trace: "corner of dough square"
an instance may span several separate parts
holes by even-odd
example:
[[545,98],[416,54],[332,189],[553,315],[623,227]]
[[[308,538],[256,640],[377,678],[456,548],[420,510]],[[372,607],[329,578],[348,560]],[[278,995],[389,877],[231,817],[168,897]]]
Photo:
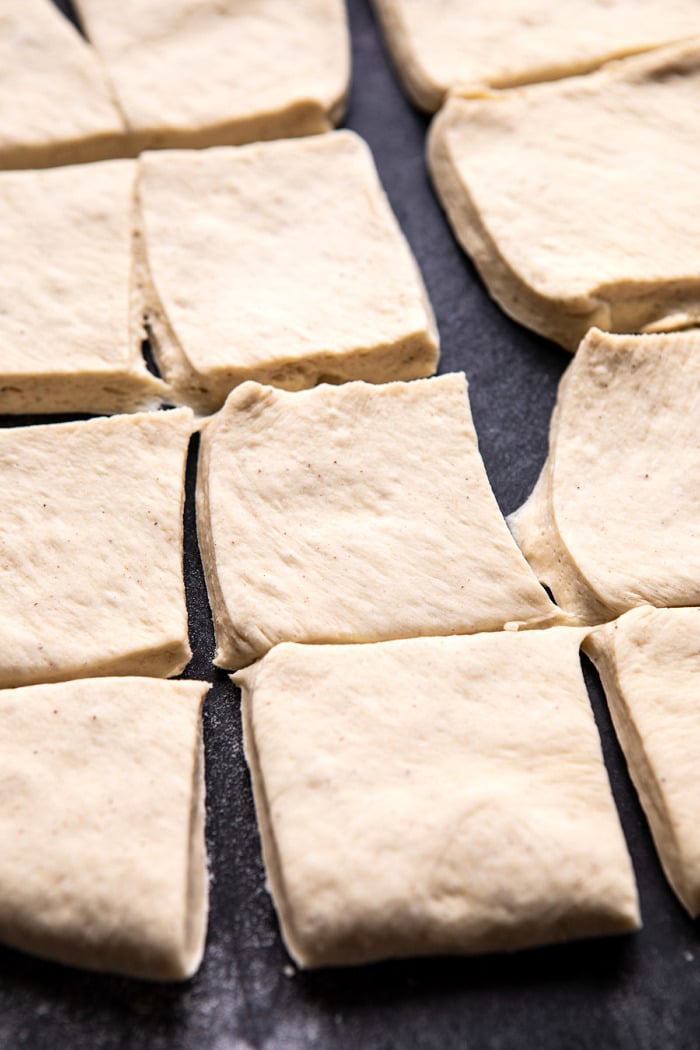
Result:
[[633,780],[649,822],[662,865],[673,888],[692,917],[700,915],[700,780],[697,767],[700,732],[698,717],[700,702],[700,609],[654,609],[647,607],[630,611],[615,622],[594,631],[586,643],[600,673],[616,729]]
[[416,104],[429,111],[437,111],[449,89],[463,85],[505,87],[558,79],[591,70],[611,59],[649,50],[700,34],[700,13],[696,0],[614,0],[600,3],[589,0],[567,0],[566,4],[540,0],[493,0],[487,12],[472,0],[442,0],[438,5],[419,0],[372,0],[403,84]]
[[0,169],[37,168],[94,161],[122,155],[125,148],[125,126],[113,99],[105,73],[94,51],[51,0],[2,0],[0,12]]
[[303,967],[352,964],[395,956],[506,951],[557,941],[634,930],[639,924],[635,879],[603,765],[600,744],[578,661],[581,632],[567,627],[547,630],[445,638],[425,638],[358,646],[278,646],[257,664],[234,676],[243,689],[245,737],[268,876],[288,950]]
[[695,132],[700,81],[700,41],[661,50],[610,65],[592,75],[472,97],[451,96],[432,125],[429,143],[429,162],[436,189],[457,236],[479,270],[491,295],[511,317],[572,351],[591,326],[615,332],[670,331],[700,323],[700,210],[697,206],[697,171],[700,164],[700,138]]
[[434,374],[438,361],[438,338],[434,319],[418,268],[381,187],[369,147],[353,132],[343,131],[313,138],[203,151],[149,153],[140,158],[139,194],[141,219],[139,283],[160,369],[180,400],[206,412],[219,408],[232,388],[248,378],[295,390],[323,381],[408,379]]
[[551,589],[559,606],[582,623],[594,625],[612,619],[637,605],[688,606],[700,604],[700,555],[696,538],[700,527],[700,463],[696,452],[700,438],[700,332],[631,336],[610,335],[593,329],[585,338],[561,382],[550,430],[549,455],[535,488],[526,503],[508,519],[512,532],[539,579]]
[[134,151],[157,148],[190,148],[323,133],[339,122],[345,110],[350,78],[350,44],[344,0],[254,0],[124,0],[119,5],[107,4],[102,0],[74,0],[84,27],[106,68],[130,131]]
[[295,394],[248,382],[235,390],[203,432],[197,495],[198,534],[216,631],[216,664],[234,670],[254,661],[279,642],[354,643],[424,635],[456,634],[499,629],[507,623],[535,626],[559,621],[560,613],[537,582],[510,535],[493,496],[479,452],[462,373],[407,383],[326,385]]
[[181,980],[192,975],[201,961],[206,933],[208,888],[204,831],[204,761],[201,737],[201,709],[208,683],[125,677],[92,679],[0,691],[0,762],[4,798],[0,813],[0,940],[13,947],[66,964],[153,980]]
[[133,332],[131,320],[132,246],[136,163],[129,159],[45,170],[0,173],[0,414],[31,413],[110,413],[157,407],[168,395],[167,386],[149,374],[140,350],[141,324]]
[[166,677],[180,673],[189,661],[188,625],[182,570],[185,463],[194,420],[189,409],[139,414],[52,425],[0,429],[0,490],[7,495],[0,504],[0,562],[6,584],[0,588],[0,687],[115,674],[141,674]]

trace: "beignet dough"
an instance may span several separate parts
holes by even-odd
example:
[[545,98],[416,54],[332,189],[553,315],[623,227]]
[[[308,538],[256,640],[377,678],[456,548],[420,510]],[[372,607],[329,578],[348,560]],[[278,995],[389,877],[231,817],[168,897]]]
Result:
[[140,674],[166,677],[182,672],[190,657],[182,566],[185,462],[194,419],[188,408],[169,412],[138,414],[51,425],[0,430],[0,525],[0,687],[103,675]]
[[124,0],[116,5],[99,0],[74,0],[84,26],[106,67],[131,133],[134,151],[165,147],[192,148],[325,132],[341,120],[345,108],[350,76],[350,46],[344,0],[305,0],[301,3],[278,0]]
[[700,43],[669,49],[615,63],[590,76],[473,97],[451,96],[433,124],[429,142],[429,161],[435,185],[458,239],[474,261],[492,296],[511,317],[573,351],[590,326],[620,332],[680,329],[700,322],[700,215],[697,180],[700,163],[700,137],[696,132],[700,86]]
[[470,0],[372,0],[402,82],[416,104],[429,111],[438,110],[448,89],[462,85],[507,87],[557,79],[592,70],[611,59],[649,50],[700,33],[700,12],[696,0],[569,0],[565,3],[553,3],[549,0],[495,0],[487,10]]
[[99,160],[122,155],[125,148],[125,125],[115,103],[104,71],[95,52],[50,0],[0,0],[0,168],[38,168]]
[[668,879],[692,917],[700,915],[700,784],[697,761],[700,733],[697,716],[700,709],[700,609],[654,609],[646,607],[630,611],[615,622],[593,632],[585,644],[600,673],[618,735]]
[[466,381],[462,373],[409,383],[325,385],[295,394],[248,382],[231,393],[224,408],[203,430],[197,493],[198,534],[217,637],[216,665],[236,669],[250,663],[281,641],[362,643],[392,638],[497,630],[510,620],[533,627],[559,620],[560,614],[535,579],[508,532],[486,478],[469,409]]
[[539,579],[551,589],[558,604],[582,623],[601,624],[638,605],[671,606],[700,605],[700,463],[696,452],[700,438],[700,332],[639,336],[613,336],[594,329],[587,335],[561,382],[550,431],[549,455],[536,486],[526,503],[508,519],[512,532]]
[[0,764],[4,800],[0,812],[0,940],[16,948],[72,965],[155,980],[182,980],[197,970],[205,944],[208,890],[204,833],[204,774],[201,738],[201,706],[209,684],[189,681],[165,682],[147,678],[102,678],[0,691]]
[[141,323],[131,332],[131,284],[133,219],[136,164],[128,159],[42,171],[0,172],[0,413],[106,413],[156,407],[168,395],[167,386],[149,374],[140,351]]
[[352,132],[339,132],[314,138],[198,152],[184,151],[147,154],[141,158],[139,185],[141,218],[139,286],[160,369],[180,400],[207,412],[220,408],[232,387],[249,378],[296,390],[323,381],[408,379],[434,374],[438,361],[438,338],[432,311],[416,264],[384,194],[368,146]]
[[396,956],[512,950],[554,941],[633,930],[639,925],[635,880],[604,768],[598,736],[579,666],[579,630],[559,629],[445,638],[426,638],[359,646],[277,646],[259,663],[234,676],[243,689],[246,752],[251,769],[267,873],[289,952],[302,967],[349,964]]

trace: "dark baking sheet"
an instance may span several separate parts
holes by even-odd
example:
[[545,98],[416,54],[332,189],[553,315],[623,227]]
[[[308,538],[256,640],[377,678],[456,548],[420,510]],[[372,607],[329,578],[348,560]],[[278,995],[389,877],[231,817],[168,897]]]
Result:
[[[700,1043],[700,949],[696,925],[686,918],[666,884],[610,726],[600,686],[590,666],[586,672],[613,787],[639,880],[645,930],[633,937],[595,941],[502,957],[421,960],[307,974],[291,971],[265,887],[249,781],[242,753],[237,691],[211,665],[213,635],[194,531],[193,492],[195,461],[191,455],[188,476],[186,575],[194,659],[186,674],[215,683],[205,708],[208,799],[207,833],[212,881],[208,946],[201,972],[186,985],[158,986],[75,971],[0,948],[0,1047],[83,1050],[172,1050],[206,1047],[215,1050],[394,1050],[470,1048],[564,1050],[571,1048],[696,1048]],[[545,455],[550,412],[568,355],[509,321],[490,300],[473,269],[455,243],[429,185],[423,158],[427,119],[410,107],[397,86],[366,0],[349,0],[353,42],[354,82],[347,124],[368,139],[395,211],[419,261],[437,316],[443,347],[441,371],[464,369],[469,379],[473,412],[486,465],[502,511],[513,511],[529,493]]]

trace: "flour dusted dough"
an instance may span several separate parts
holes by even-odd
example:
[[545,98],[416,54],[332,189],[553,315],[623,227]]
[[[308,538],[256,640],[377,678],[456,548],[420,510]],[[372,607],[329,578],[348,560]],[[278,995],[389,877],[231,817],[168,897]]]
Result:
[[174,675],[183,670],[190,657],[182,566],[184,480],[185,462],[193,421],[190,410],[181,409],[170,412],[139,414],[36,427],[0,429],[0,569],[0,687],[112,674]]
[[135,150],[166,147],[194,148],[324,132],[341,119],[345,107],[350,71],[349,37],[343,0],[253,0],[123,0],[117,5],[98,0],[75,0],[83,25],[105,64],[126,117]]
[[698,721],[700,699],[700,609],[661,609],[640,608],[593,632],[585,645],[594,659],[602,678],[615,726],[628,762],[629,769],[647,816],[663,867],[679,898],[694,918],[700,913],[700,783],[697,760],[700,732]]
[[167,386],[149,374],[140,351],[141,322],[132,325],[130,305],[135,161],[120,160],[43,171],[0,172],[0,413],[88,412],[105,413],[155,407],[168,395]]
[[301,966],[348,964],[394,956],[510,950],[548,942],[635,929],[639,922],[634,878],[603,765],[600,746],[579,665],[580,630],[559,629],[446,638],[426,638],[359,646],[277,646],[259,663],[234,677],[243,688],[246,753],[251,767],[267,871],[288,949]]
[[125,126],[114,101],[104,72],[94,51],[50,0],[0,0],[0,168],[35,168],[97,160],[120,155],[125,147]]
[[369,149],[359,137],[347,131],[307,139],[204,151],[152,153],[141,157],[139,188],[141,219],[139,283],[161,370],[179,399],[208,412],[220,407],[231,388],[248,378],[292,389],[308,387],[320,381],[407,379],[432,374],[437,366],[438,340],[432,313],[418,269],[383,192]]
[[621,332],[679,329],[700,322],[700,214],[696,173],[700,167],[700,137],[696,132],[700,86],[700,44],[626,60],[586,77],[475,97],[450,97],[430,133],[429,159],[435,185],[459,240],[472,257],[494,299],[515,319],[573,351],[590,326]]
[[290,393],[248,382],[237,389],[203,432],[197,498],[198,532],[217,637],[216,665],[234,669],[247,665],[280,641],[353,642],[498,629],[511,620],[535,627],[560,617],[515,546],[498,509],[479,454],[463,374],[377,386],[360,382]]
[[184,979],[199,966],[204,946],[208,894],[204,832],[204,783],[200,711],[208,685],[201,682],[166,682],[145,678],[103,678],[0,691],[0,762],[4,798],[0,813],[0,939],[11,946],[68,964],[157,980]]
[[613,58],[648,50],[700,33],[700,11],[696,0],[573,0],[558,4],[547,0],[494,0],[486,10],[470,0],[373,0],[399,73],[408,93],[419,106],[431,111],[438,110],[448,89],[462,84],[505,87],[555,79],[591,70]]
[[700,462],[696,453],[700,436],[700,331],[669,335],[615,336],[591,330],[561,382],[551,426],[549,456],[530,499],[508,520],[517,540],[540,580],[550,587],[558,604],[584,623],[597,624],[638,605],[671,606],[700,605]]

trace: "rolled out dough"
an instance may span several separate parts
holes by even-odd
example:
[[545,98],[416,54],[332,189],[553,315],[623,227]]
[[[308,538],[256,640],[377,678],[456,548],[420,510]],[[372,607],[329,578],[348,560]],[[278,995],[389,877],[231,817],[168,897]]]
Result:
[[637,605],[671,606],[700,605],[700,461],[696,452],[700,438],[700,332],[639,336],[613,336],[592,329],[562,379],[551,425],[549,455],[536,486],[528,501],[508,519],[512,531],[539,579],[551,589],[559,605],[583,623],[600,624]]
[[463,375],[448,375],[410,383],[323,385],[309,391],[290,393],[248,382],[237,389],[203,431],[197,497],[198,533],[217,636],[216,665],[236,669],[255,660],[280,641],[362,642],[404,637],[496,630],[511,621],[535,627],[557,621],[560,617],[517,549],[498,510],[478,450]]
[[175,675],[183,670],[190,657],[182,566],[185,461],[194,420],[188,408],[169,412],[138,414],[51,425],[0,429],[0,588],[0,687],[115,674]]
[[278,645],[258,663],[233,677],[243,688],[246,751],[251,770],[268,876],[288,950],[302,967],[348,964],[395,956],[511,950],[544,943],[636,929],[639,919],[634,877],[610,791],[579,662],[580,630],[558,629],[445,638],[425,638],[357,646]]
[[92,679],[0,691],[0,767],[2,771],[3,804],[0,808],[0,940],[11,946],[71,965],[156,980],[178,980],[190,976],[199,965],[205,941],[208,891],[204,831],[204,778],[200,711],[209,684],[190,681],[169,682],[129,677]]
[[179,151],[146,154],[140,161],[139,191],[141,220],[137,280],[160,368],[179,400],[209,413],[220,407],[231,388],[249,378],[296,390],[323,381],[408,379],[433,374],[437,365],[438,339],[432,312],[417,266],[384,194],[368,146],[352,132],[339,132],[314,138],[197,152]]
[[673,330],[700,323],[700,214],[696,174],[700,166],[700,136],[696,135],[697,102],[700,91],[700,42],[666,49],[611,65],[589,76],[471,97],[451,96],[430,129],[429,160],[434,183],[458,238],[472,258],[493,297],[509,315],[572,351],[591,326],[618,332]]
[[618,620],[594,631],[585,644],[600,672],[613,720],[665,871],[675,891],[693,918],[700,914],[700,781],[697,764],[700,730],[697,725],[700,702],[700,609],[654,609],[646,607],[628,612]]

